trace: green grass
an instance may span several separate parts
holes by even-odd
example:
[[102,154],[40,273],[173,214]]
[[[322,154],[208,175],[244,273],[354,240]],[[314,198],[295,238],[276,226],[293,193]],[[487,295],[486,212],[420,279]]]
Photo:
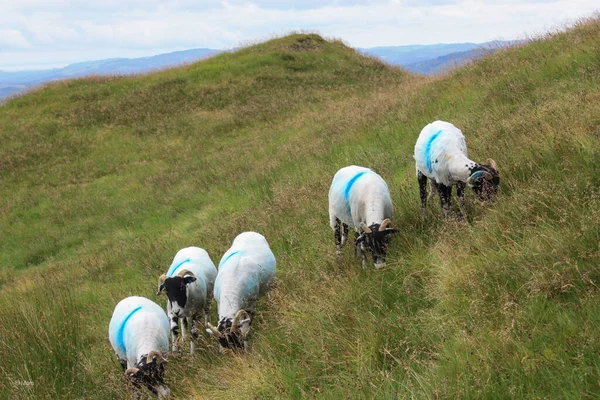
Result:
[[[0,398],[128,398],[125,381],[107,338],[108,320],[117,301],[131,294],[155,299],[155,282],[181,246],[204,246],[216,263],[238,233],[251,229],[265,234],[278,260],[277,285],[260,303],[252,334],[252,352],[245,356],[220,356],[214,339],[202,338],[196,356],[171,356],[166,379],[177,398],[597,398],[600,394],[600,268],[600,173],[600,21],[594,17],[565,31],[542,37],[437,78],[415,76],[361,56],[339,42],[326,41],[315,35],[291,35],[180,68],[137,77],[96,77],[50,84],[0,107],[0,336]],[[473,160],[496,159],[503,177],[498,201],[489,207],[479,204],[470,192],[467,197],[468,219],[444,219],[436,200],[422,218],[411,150],[422,127],[435,119],[449,120],[464,131]],[[394,224],[401,232],[393,240],[386,270],[362,270],[350,245],[337,260],[327,214],[327,191],[334,172],[350,163],[372,167],[388,181],[395,207]]]

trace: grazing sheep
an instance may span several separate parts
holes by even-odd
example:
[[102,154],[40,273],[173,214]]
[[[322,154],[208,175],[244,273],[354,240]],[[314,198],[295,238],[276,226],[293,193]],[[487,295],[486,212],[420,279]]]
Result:
[[465,184],[469,185],[482,201],[490,201],[495,199],[500,179],[496,163],[492,159],[488,159],[488,165],[479,164],[469,159],[467,155],[467,149],[465,139],[461,131],[450,123],[442,121],[436,121],[423,128],[416,142],[414,156],[416,163],[417,178],[419,183],[422,211],[426,209],[427,195],[427,178],[431,179],[431,186],[436,188],[440,198],[443,211],[447,215],[450,208],[452,186],[456,185],[460,208],[463,212]]
[[214,296],[218,306],[219,321],[217,329],[209,323],[209,332],[214,334],[218,339],[221,350],[225,348],[248,348],[247,338],[256,307],[256,302],[259,297],[268,291],[270,283],[275,279],[276,260],[264,236],[255,232],[243,232],[235,238],[231,247],[223,256],[219,264],[219,268],[214,288]]
[[170,392],[163,382],[164,374],[164,367],[167,362],[163,355],[169,348],[169,319],[161,307],[147,298],[132,296],[121,300],[116,306],[109,324],[109,340],[126,375],[134,386],[134,398],[138,395],[137,390],[143,385],[160,397],[168,396]]
[[[213,288],[217,272],[216,267],[205,250],[197,247],[187,247],[178,251],[167,273],[161,276],[158,281],[158,295],[164,290],[168,296],[167,307],[167,312],[171,325],[171,331],[173,346],[173,351],[177,351],[177,339],[180,319],[182,324],[181,339],[185,339],[186,331],[189,324],[192,338],[196,338],[198,333],[196,322],[204,315],[204,323],[208,322],[211,309]],[[195,346],[192,339],[189,346],[193,355]]]
[[341,256],[341,250],[347,240],[348,232],[348,226],[353,226],[355,230],[355,247],[360,248],[362,259],[362,266],[366,269],[366,254],[368,250],[371,254],[376,268],[385,267],[385,259],[391,234],[398,230],[390,227],[393,207],[388,187],[383,178],[370,169],[358,166],[349,166],[341,169],[334,176],[329,193],[329,206],[330,226],[334,231],[337,254]]

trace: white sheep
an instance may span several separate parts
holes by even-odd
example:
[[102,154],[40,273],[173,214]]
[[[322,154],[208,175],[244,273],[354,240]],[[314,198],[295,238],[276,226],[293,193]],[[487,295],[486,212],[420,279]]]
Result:
[[[158,295],[164,290],[167,295],[167,312],[171,325],[171,333],[174,352],[178,350],[177,339],[179,327],[179,323],[181,319],[181,340],[185,339],[187,326],[191,326],[190,333],[192,338],[196,338],[198,330],[196,326],[197,321],[204,317],[204,324],[209,321],[214,284],[217,274],[216,267],[205,250],[198,247],[187,247],[178,251],[167,273],[162,275],[158,281]],[[194,340],[190,340],[190,352],[193,354],[195,346]]]
[[168,396],[170,392],[164,383],[164,367],[167,362],[163,355],[169,348],[169,320],[163,309],[159,305],[144,297],[131,296],[121,300],[115,308],[109,324],[109,340],[126,375],[134,386],[134,394],[137,398],[137,390],[143,385],[160,397]]
[[496,163],[492,159],[488,159],[488,165],[478,164],[468,158],[465,138],[460,130],[450,123],[442,121],[436,121],[423,128],[416,142],[414,156],[416,163],[417,178],[419,183],[422,211],[426,209],[427,195],[427,178],[431,179],[432,195],[434,186],[439,195],[443,212],[447,215],[450,208],[452,186],[456,185],[460,208],[463,210],[465,185],[468,184],[483,202],[495,199],[500,179]]
[[385,266],[385,259],[391,234],[398,230],[390,227],[393,212],[393,207],[388,186],[381,176],[370,169],[358,166],[349,166],[341,169],[334,176],[329,193],[329,206],[330,226],[334,231],[337,254],[341,256],[341,250],[347,240],[349,225],[355,229],[355,245],[361,249],[362,267],[366,269],[366,251],[371,252],[376,269]]
[[275,276],[276,260],[264,236],[255,232],[245,232],[240,234],[235,238],[231,247],[223,256],[220,262],[214,289],[214,296],[218,306],[219,321],[217,329],[209,323],[210,332],[217,336],[221,349],[228,348],[243,348],[247,350],[248,344],[246,339],[256,308],[256,302],[259,297],[268,291],[269,287]]

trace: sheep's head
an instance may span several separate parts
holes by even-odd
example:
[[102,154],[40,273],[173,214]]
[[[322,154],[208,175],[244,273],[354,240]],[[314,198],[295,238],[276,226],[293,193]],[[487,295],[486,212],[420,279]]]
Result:
[[233,318],[223,317],[216,328],[208,322],[208,326],[211,332],[218,340],[222,348],[239,349],[245,349],[245,341],[250,329],[250,327],[252,320],[249,314],[244,310],[239,310]]
[[495,199],[500,181],[499,172],[496,164],[494,160],[488,159],[488,165],[479,165],[472,170],[467,182],[477,196],[483,201],[493,201]]
[[134,388],[140,388],[141,386],[145,386],[153,393],[159,397],[165,397],[169,395],[170,391],[164,383],[164,368],[168,361],[162,356],[160,352],[153,350],[148,355],[142,356],[141,360],[137,363],[137,368],[130,368],[125,371],[125,375],[130,381]]
[[183,269],[176,276],[170,277],[163,275],[159,278],[157,295],[159,294],[164,290],[166,293],[171,306],[171,311],[176,318],[183,314],[184,308],[187,302],[189,285],[197,280],[193,273],[187,269]]
[[372,256],[376,269],[385,266],[385,260],[387,252],[387,248],[391,239],[391,234],[398,232],[398,230],[390,227],[391,223],[391,219],[386,219],[380,224],[372,224],[371,226],[361,225],[361,231],[355,241],[355,246],[370,252]]

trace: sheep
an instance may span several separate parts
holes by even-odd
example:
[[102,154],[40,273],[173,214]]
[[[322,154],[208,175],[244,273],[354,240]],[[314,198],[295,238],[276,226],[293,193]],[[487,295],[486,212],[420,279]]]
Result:
[[109,340],[124,371],[134,388],[134,397],[137,397],[137,391],[143,384],[158,397],[165,397],[169,395],[170,391],[164,383],[164,368],[167,362],[163,354],[169,350],[169,319],[161,307],[149,299],[142,297],[132,296],[122,300],[116,305],[109,324]]
[[422,212],[425,212],[427,200],[427,177],[430,181],[433,196],[435,186],[440,197],[441,204],[444,214],[448,215],[450,208],[452,186],[456,184],[460,210],[464,215],[464,190],[467,183],[482,201],[491,201],[495,199],[500,181],[498,169],[494,160],[488,159],[488,165],[479,164],[469,159],[467,155],[466,141],[461,131],[452,124],[444,121],[436,121],[424,127],[419,136],[415,145],[414,158],[416,162],[416,171],[419,184]]
[[208,331],[216,336],[222,353],[228,348],[248,350],[247,338],[256,308],[256,302],[259,297],[268,291],[271,283],[275,279],[276,260],[264,236],[255,232],[245,232],[238,235],[234,240],[232,245],[223,256],[219,264],[218,274],[214,285],[214,297],[217,303],[219,319],[218,327],[208,324]]
[[393,213],[393,207],[388,186],[382,177],[370,169],[354,165],[342,168],[334,176],[329,193],[329,207],[330,225],[334,232],[337,255],[341,256],[341,250],[347,241],[349,225],[355,228],[355,247],[360,248],[363,268],[366,268],[366,254],[368,250],[371,254],[376,268],[381,268],[385,266],[385,259],[391,235],[399,230],[390,227]]
[[[185,339],[186,331],[189,324],[192,338],[196,338],[198,334],[196,323],[203,314],[205,323],[209,322],[212,300],[212,296],[214,284],[217,273],[216,267],[205,250],[198,247],[187,247],[178,251],[167,273],[158,278],[158,295],[164,290],[167,295],[167,312],[171,325],[171,334],[174,352],[178,351],[177,340],[180,319],[181,321],[181,340]],[[193,340],[190,340],[190,353],[194,354],[195,345]]]

